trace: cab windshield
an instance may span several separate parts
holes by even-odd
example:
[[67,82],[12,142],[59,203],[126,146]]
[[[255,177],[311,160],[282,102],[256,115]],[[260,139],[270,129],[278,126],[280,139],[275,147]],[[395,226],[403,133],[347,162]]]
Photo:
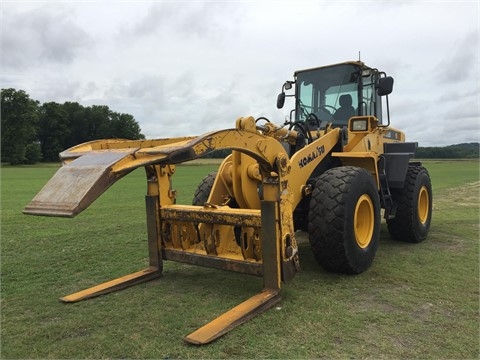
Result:
[[374,91],[374,78],[378,73],[370,69],[362,70],[358,65],[348,64],[342,64],[329,67],[303,71],[296,74],[297,93],[296,116],[297,121],[311,120],[315,116],[321,121],[323,126],[328,122],[332,122],[334,126],[346,126],[350,117],[364,115],[374,115],[381,121],[381,101],[377,101],[377,97]]

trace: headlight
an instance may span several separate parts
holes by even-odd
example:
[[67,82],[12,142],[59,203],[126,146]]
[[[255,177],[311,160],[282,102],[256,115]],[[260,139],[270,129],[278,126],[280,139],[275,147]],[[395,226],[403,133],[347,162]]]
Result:
[[352,120],[351,131],[367,131],[368,129],[368,123],[367,119],[359,119],[357,120]]

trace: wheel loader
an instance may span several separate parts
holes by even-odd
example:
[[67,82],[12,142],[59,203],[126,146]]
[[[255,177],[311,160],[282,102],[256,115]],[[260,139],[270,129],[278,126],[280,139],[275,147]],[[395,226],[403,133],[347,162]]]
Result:
[[[329,271],[356,275],[367,270],[373,262],[379,242],[381,219],[385,219],[390,236],[396,240],[414,243],[424,241],[429,231],[432,213],[432,192],[429,174],[420,162],[412,160],[418,143],[405,141],[404,132],[390,126],[388,97],[393,87],[393,78],[359,61],[351,61],[337,64],[296,71],[292,80],[286,81],[277,99],[277,107],[282,108],[287,100],[293,104],[285,123],[277,124],[266,118],[242,117],[237,119],[233,128],[210,132],[199,136],[145,140],[97,140],[77,145],[59,154],[63,165],[25,208],[24,214],[66,217],[74,217],[84,210],[114,183],[138,167],[144,167],[147,185],[146,203],[147,235],[149,267],[145,269],[63,297],[62,302],[74,302],[111,292],[161,276],[164,261],[168,260],[249,274],[263,277],[263,290],[184,338],[187,343],[199,345],[208,343],[280,301],[280,286],[291,280],[300,269],[297,237],[300,231],[307,232],[313,255],[321,266]],[[200,158],[220,149],[232,150],[215,172],[206,175],[196,190],[192,204],[178,204],[174,179],[175,165]]]

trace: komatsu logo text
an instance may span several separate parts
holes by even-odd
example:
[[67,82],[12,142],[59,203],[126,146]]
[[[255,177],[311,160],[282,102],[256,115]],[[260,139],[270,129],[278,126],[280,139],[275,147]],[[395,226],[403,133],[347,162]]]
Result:
[[321,155],[324,154],[325,150],[324,145],[320,146],[318,146],[316,147],[316,151],[312,151],[312,153],[307,156],[306,156],[301,159],[300,159],[298,163],[300,168],[302,168],[304,167]]

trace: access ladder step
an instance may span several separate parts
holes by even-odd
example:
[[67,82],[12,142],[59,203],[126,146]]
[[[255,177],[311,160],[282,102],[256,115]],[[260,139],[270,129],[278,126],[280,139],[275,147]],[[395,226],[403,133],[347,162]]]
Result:
[[393,201],[393,199],[389,188],[388,181],[387,177],[385,173],[379,174],[380,186],[380,193],[383,206],[385,210],[384,217],[386,219],[391,219],[395,218],[396,210],[396,205]]

